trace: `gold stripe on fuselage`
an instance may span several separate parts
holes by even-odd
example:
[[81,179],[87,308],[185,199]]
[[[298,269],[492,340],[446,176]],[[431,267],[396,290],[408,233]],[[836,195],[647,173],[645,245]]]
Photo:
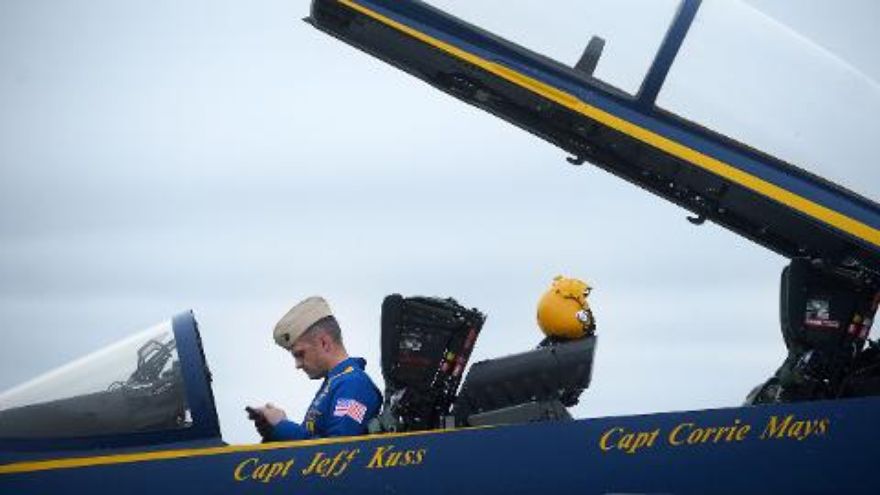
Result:
[[321,445],[390,439],[413,436],[424,436],[479,429],[491,428],[491,426],[484,426],[442,430],[379,434],[350,437],[339,437],[283,442],[278,442],[250,445],[243,445],[157,451],[75,458],[29,461],[0,465],[0,475],[107,465],[197,457],[256,452],[307,447]]

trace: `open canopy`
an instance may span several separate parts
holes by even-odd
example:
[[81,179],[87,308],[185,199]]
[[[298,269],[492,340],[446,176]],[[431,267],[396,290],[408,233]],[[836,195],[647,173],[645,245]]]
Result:
[[[603,40],[603,48],[591,73],[595,80],[633,98],[643,98],[647,89],[656,107],[696,123],[779,158],[869,198],[876,196],[876,185],[880,183],[880,168],[866,165],[876,161],[876,138],[880,130],[880,84],[844,58],[829,50],[781,12],[764,13],[759,2],[740,0],[558,0],[551,2],[428,0],[429,4],[535,52],[540,53],[565,66],[575,67],[593,35]],[[687,9],[689,4],[696,4],[691,25],[682,25],[679,33],[667,31],[680,9]],[[669,59],[656,58],[668,36],[682,35],[680,49]],[[672,62],[664,78],[653,78],[660,62]],[[840,21],[852,14],[842,7]]]
[[[877,159],[872,151],[880,109],[880,85],[784,24],[739,0],[684,0],[675,2],[576,2],[565,0],[538,7],[486,1],[486,12],[457,0],[405,1],[379,0],[313,0],[310,22],[317,27],[403,69],[442,90],[525,129],[570,153],[571,164],[589,162],[693,212],[692,223],[714,222],[787,258],[808,258],[836,275],[873,288],[880,277],[880,205],[853,191],[869,194],[878,172],[864,165]],[[566,48],[565,54],[541,43],[540,34]],[[631,46],[645,48],[630,57]]]

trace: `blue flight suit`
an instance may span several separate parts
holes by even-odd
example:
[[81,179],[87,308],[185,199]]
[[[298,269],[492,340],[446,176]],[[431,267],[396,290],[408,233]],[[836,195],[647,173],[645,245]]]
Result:
[[378,415],[382,400],[381,393],[364,370],[367,361],[361,358],[348,358],[337,365],[328,372],[321,387],[312,402],[301,425],[289,420],[282,420],[273,429],[270,440],[274,441],[295,440],[319,437],[350,436],[367,434],[367,422]]

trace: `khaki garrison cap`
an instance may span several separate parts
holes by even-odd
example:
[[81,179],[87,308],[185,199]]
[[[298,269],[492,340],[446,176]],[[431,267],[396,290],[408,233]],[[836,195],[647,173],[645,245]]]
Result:
[[312,296],[298,303],[283,316],[276,325],[274,331],[274,338],[276,343],[283,348],[288,349],[293,346],[296,340],[314,324],[325,317],[333,316],[328,304],[323,298],[316,296]]

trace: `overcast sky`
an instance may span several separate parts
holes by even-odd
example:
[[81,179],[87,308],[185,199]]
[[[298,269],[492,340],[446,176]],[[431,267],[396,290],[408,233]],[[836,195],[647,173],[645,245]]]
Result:
[[[294,303],[311,294],[324,294],[340,318],[350,352],[368,358],[368,370],[379,384],[379,308],[386,294],[450,296],[489,315],[473,361],[527,350],[541,339],[534,318],[537,299],[558,273],[587,279],[595,288],[591,301],[598,319],[599,345],[593,383],[573,412],[579,417],[732,406],[775,370],[785,355],[778,323],[778,280],[786,260],[711,224],[695,227],[685,221],[686,212],[596,168],[569,166],[563,152],[512,126],[464,104],[306,25],[308,1],[88,1],[2,0],[0,10],[0,389],[5,389],[190,308],[200,322],[225,440],[234,443],[257,441],[242,407],[272,401],[301,419],[317,387],[293,368],[292,358],[272,344],[271,327]],[[708,1],[660,99],[670,108],[841,183],[876,201],[879,182],[875,151],[880,100],[876,1]],[[563,2],[553,11],[543,2],[437,0],[437,5],[568,63],[574,63],[592,33],[609,42],[596,74],[626,90],[638,86],[676,2]]]

